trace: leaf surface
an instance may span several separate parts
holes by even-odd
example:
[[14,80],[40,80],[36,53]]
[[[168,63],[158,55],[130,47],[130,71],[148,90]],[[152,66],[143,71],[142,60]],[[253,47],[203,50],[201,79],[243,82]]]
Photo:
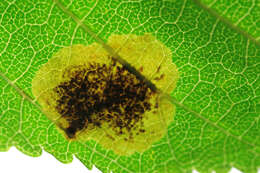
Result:
[[[98,1],[52,1],[48,0],[38,1],[10,1],[2,0],[0,4],[0,145],[0,151],[7,151],[11,146],[15,146],[24,153],[31,156],[40,156],[43,149],[53,155],[64,164],[72,161],[74,155],[90,169],[94,165],[104,172],[176,172],[189,172],[193,169],[203,172],[209,172],[213,170],[220,172],[227,172],[231,167],[235,167],[244,172],[256,172],[260,165],[260,129],[259,125],[260,105],[260,65],[259,30],[257,20],[249,6],[247,12],[251,22],[242,25],[243,21],[239,15],[235,14],[236,19],[230,18],[233,14],[223,13],[224,21],[221,15],[216,15],[209,10],[207,4],[218,4],[207,1],[201,3],[190,1],[173,0],[169,1],[116,1],[112,0]],[[180,74],[180,78],[172,95],[172,100],[176,107],[176,112],[173,123],[169,126],[167,135],[142,154],[137,153],[130,156],[119,156],[110,151],[104,149],[94,141],[89,141],[85,143],[69,142],[58,132],[54,124],[39,110],[39,106],[32,99],[31,82],[34,75],[41,65],[47,62],[60,48],[78,43],[87,45],[97,41],[101,43],[99,39],[106,40],[112,33],[119,34],[127,34],[131,33],[139,35],[149,32],[171,49],[173,55],[172,59]],[[259,2],[255,1],[254,9],[259,7]]]
[[260,37],[260,32],[259,28],[260,24],[260,12],[259,14],[260,7],[259,2],[254,0],[244,1],[223,1],[225,0],[220,1],[206,0],[201,0],[201,4],[203,7],[203,5],[210,10],[216,11],[215,12],[215,14],[222,17],[226,18],[231,25],[236,26],[247,33],[251,35],[253,39],[259,41]]

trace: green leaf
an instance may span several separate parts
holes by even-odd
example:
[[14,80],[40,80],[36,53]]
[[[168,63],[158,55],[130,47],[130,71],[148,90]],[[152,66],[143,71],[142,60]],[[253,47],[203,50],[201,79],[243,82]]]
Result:
[[222,16],[229,20],[226,22],[231,22],[229,23],[233,25],[238,27],[239,28],[252,36],[252,38],[258,41],[260,40],[260,12],[259,14],[260,7],[259,2],[256,0],[242,1],[244,0],[238,1],[223,1],[225,0],[220,1],[206,0],[201,0],[202,4],[200,4],[206,8],[211,8],[207,10],[214,10],[211,12],[215,11],[216,15]]
[[[260,165],[260,129],[259,125],[260,109],[260,60],[259,37],[259,2],[251,0],[245,6],[243,1],[230,3],[222,1],[211,2],[206,0],[201,2],[193,1],[165,0],[123,1],[108,0],[100,1],[63,1],[37,0],[29,1],[19,0],[13,1],[1,0],[0,5],[0,139],[0,151],[7,151],[11,146],[15,146],[24,153],[31,156],[40,156],[43,149],[53,155],[64,164],[72,161],[74,155],[90,169],[94,165],[104,172],[189,172],[193,169],[203,172],[227,172],[232,166],[244,172],[256,172]],[[69,142],[60,134],[55,126],[40,110],[38,105],[35,101],[31,89],[31,82],[37,70],[52,57],[55,52],[64,47],[79,43],[86,45],[96,42],[100,43],[112,34],[128,34],[131,33],[139,35],[150,33],[172,50],[172,59],[180,73],[180,77],[171,99],[176,106],[176,113],[174,120],[168,128],[168,133],[160,141],[153,144],[151,148],[143,153],[136,153],[130,156],[119,156],[110,151],[103,148],[93,140],[84,143],[74,142]]]

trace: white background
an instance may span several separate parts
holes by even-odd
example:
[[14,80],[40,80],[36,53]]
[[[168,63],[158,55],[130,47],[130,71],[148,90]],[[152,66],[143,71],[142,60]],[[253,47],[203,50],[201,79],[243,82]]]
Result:
[[[12,147],[9,151],[5,152],[0,152],[0,172],[3,173],[44,173],[48,172],[50,173],[55,172],[60,173],[73,173],[71,172],[80,173],[102,173],[97,168],[93,167],[93,168],[90,172],[78,159],[74,158],[72,163],[68,164],[64,164],[55,159],[52,155],[43,151],[42,155],[39,157],[31,157],[24,154],[19,151],[14,147]],[[236,169],[232,168],[231,173],[242,173]],[[193,173],[194,173],[198,171],[193,171]],[[257,172],[260,173],[260,171]]]

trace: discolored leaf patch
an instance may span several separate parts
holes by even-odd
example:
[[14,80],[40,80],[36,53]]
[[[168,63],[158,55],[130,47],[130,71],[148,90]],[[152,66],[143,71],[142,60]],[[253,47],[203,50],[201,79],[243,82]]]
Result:
[[165,99],[161,97],[162,93],[168,94],[175,88],[178,77],[178,73],[176,67],[171,61],[171,54],[169,49],[148,33],[142,36],[132,35],[113,35],[109,38],[108,45],[117,52],[119,56],[126,60],[137,71],[156,87],[154,88],[149,85],[137,75],[133,74],[128,68],[127,65],[119,63],[116,58],[111,55],[98,44],[96,43],[87,46],[81,45],[75,45],[61,49],[45,64],[39,69],[34,78],[32,84],[33,94],[41,105],[44,112],[59,128],[61,133],[69,140],[75,140],[84,141],[92,139],[98,142],[104,147],[111,150],[120,155],[128,155],[137,152],[142,152],[149,148],[155,142],[162,138],[165,134],[175,112],[175,106]]

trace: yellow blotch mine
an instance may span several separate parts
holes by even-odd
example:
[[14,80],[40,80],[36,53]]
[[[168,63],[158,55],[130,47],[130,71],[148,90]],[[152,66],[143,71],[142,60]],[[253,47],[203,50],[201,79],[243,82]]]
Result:
[[135,152],[143,152],[149,148],[153,143],[161,139],[167,131],[168,125],[172,122],[175,111],[175,106],[165,99],[162,99],[160,90],[165,94],[171,93],[176,86],[178,78],[178,73],[176,67],[172,62],[172,55],[170,49],[157,40],[151,34],[147,34],[140,36],[129,34],[127,35],[111,35],[107,43],[119,56],[125,60],[149,81],[156,86],[157,90],[152,89],[147,83],[131,72],[125,65],[121,64],[100,45],[96,43],[86,46],[80,44],[60,49],[52,58],[38,70],[32,82],[32,91],[46,116],[53,121],[68,140],[75,140],[79,141],[94,140],[103,146],[104,148],[113,150],[117,155],[129,155]]

